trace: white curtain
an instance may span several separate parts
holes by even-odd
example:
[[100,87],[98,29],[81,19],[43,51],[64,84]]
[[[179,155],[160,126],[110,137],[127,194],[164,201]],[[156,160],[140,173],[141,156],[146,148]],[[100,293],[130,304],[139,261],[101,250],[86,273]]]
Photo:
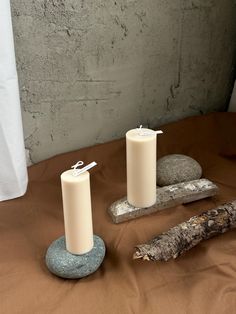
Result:
[[236,112],[236,82],[235,80],[234,86],[231,97],[228,110],[230,112]]
[[10,0],[0,0],[0,201],[18,197],[24,194],[26,190],[28,180],[25,156],[20,104],[19,96],[18,81],[16,69],[14,48],[12,27],[10,5]]

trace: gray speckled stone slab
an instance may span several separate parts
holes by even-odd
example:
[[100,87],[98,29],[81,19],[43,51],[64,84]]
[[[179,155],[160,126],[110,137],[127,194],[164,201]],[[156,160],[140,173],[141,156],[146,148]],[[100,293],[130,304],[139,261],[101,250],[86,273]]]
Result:
[[92,250],[82,255],[76,255],[72,254],[66,250],[65,236],[63,236],[54,241],[49,247],[46,254],[46,264],[49,270],[54,274],[60,277],[70,279],[76,279],[81,278],[87,276],[91,274],[97,270],[101,264],[104,258],[105,254],[105,245],[103,240],[98,236],[94,234],[94,246]]
[[153,206],[146,208],[140,208],[132,206],[128,203],[127,198],[123,198],[119,200],[112,204],[108,211],[114,223],[118,223],[133,219],[142,216],[151,214],[164,209],[187,203],[198,200],[215,195],[218,191],[218,187],[213,183],[206,179],[200,179],[187,182],[180,183],[159,188],[157,188],[156,193],[156,202]]
[[161,186],[165,186],[179,183],[184,182],[200,179],[202,175],[202,169],[200,165],[197,161],[190,157],[185,155],[179,154],[170,154],[172,155],[167,155],[161,158],[157,162],[157,185]]

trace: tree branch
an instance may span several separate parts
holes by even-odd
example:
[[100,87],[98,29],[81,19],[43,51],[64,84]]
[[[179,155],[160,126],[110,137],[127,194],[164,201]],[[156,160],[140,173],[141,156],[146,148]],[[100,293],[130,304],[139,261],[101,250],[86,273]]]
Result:
[[199,215],[191,217],[188,221],[182,223],[155,237],[149,242],[146,244],[140,244],[135,247],[136,250],[133,256],[134,259],[141,259],[150,261],[167,261],[172,258],[176,258],[192,248],[202,241],[210,238],[219,234],[224,233],[229,230],[236,227],[236,200],[232,202],[224,204],[214,209],[206,211]]

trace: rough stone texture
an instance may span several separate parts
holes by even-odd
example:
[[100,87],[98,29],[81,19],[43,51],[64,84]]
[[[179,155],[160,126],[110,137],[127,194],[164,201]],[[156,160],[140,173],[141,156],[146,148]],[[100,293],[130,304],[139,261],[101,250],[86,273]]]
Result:
[[202,175],[202,169],[200,165],[197,161],[190,157],[185,155],[179,154],[171,154],[160,158],[157,162],[157,185],[162,186],[176,184],[182,182],[190,181],[200,179]]
[[176,258],[192,248],[202,241],[225,232],[236,227],[236,200],[222,205],[214,209],[206,211],[199,215],[191,217],[189,220],[184,222],[157,236],[148,243],[137,245],[133,258],[138,259],[157,261],[167,261],[172,258]]
[[11,0],[18,72],[19,76],[26,147],[30,152],[31,161],[35,162],[59,153],[102,142],[123,136],[127,130],[141,124],[152,127],[187,116],[224,109],[232,89],[235,60],[236,9],[235,0],[174,0],[115,0],[111,1],[97,0]]
[[118,223],[133,219],[142,216],[151,214],[161,210],[183,204],[202,199],[207,197],[214,196],[218,192],[218,188],[215,184],[210,181],[206,179],[201,179],[192,181],[180,183],[160,188],[157,188],[156,193],[157,197],[156,204],[151,207],[145,208],[138,208],[133,206],[128,203],[127,198],[123,198],[117,201],[111,205],[108,211],[114,223]]
[[97,270],[101,264],[104,258],[105,254],[105,246],[103,241],[99,236],[94,235],[94,245],[93,249],[89,252],[85,254],[81,255],[74,255],[70,253],[66,250],[65,237],[63,236],[53,242],[49,247],[46,254],[46,264],[49,270],[54,274],[60,277],[70,279],[76,279],[81,278],[87,276],[91,274]]

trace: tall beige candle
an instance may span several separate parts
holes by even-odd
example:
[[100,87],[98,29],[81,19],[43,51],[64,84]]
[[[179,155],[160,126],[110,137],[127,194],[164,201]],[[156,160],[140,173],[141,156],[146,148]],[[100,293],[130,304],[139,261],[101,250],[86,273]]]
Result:
[[162,133],[162,131],[155,131],[148,129],[143,129],[132,129],[126,133],[126,146],[127,168],[127,199],[130,204],[136,207],[149,207],[155,204],[156,200],[156,137],[157,133]]
[[90,175],[88,171],[86,171],[80,174],[75,176],[74,173],[75,170],[67,170],[61,174],[62,193],[64,218],[65,229],[66,247],[69,252],[73,254],[83,254],[89,251],[93,248],[93,234],[92,217],[91,204],[90,181]]

